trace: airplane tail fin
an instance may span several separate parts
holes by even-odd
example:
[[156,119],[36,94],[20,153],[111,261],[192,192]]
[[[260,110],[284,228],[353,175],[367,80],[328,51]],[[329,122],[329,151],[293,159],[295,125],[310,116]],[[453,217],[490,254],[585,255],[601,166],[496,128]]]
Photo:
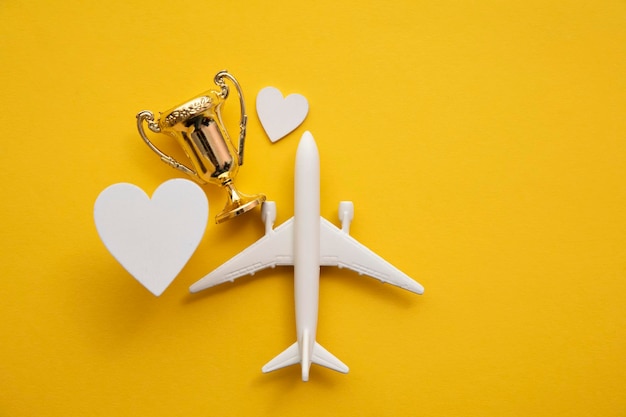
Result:
[[303,351],[301,354],[298,342],[296,342],[289,347],[265,365],[261,370],[265,373],[270,372],[281,368],[299,363],[302,363],[302,381],[308,381],[309,371],[311,363],[317,364],[342,373],[347,373],[350,369],[342,362],[318,343],[314,341],[312,356],[307,342],[303,344]]

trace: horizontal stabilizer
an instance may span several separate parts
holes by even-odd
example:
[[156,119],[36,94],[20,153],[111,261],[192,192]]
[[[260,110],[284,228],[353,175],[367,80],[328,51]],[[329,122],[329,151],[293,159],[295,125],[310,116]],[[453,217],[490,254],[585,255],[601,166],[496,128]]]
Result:
[[281,368],[299,363],[301,359],[300,356],[298,342],[296,342],[289,347],[265,365],[261,370],[265,373],[270,372]]
[[[300,353],[298,342],[296,342],[289,347],[265,365],[262,369],[263,373],[271,372],[278,369],[299,363],[301,363],[302,359]],[[323,347],[319,343],[315,342],[313,349],[313,354],[311,358],[311,362],[339,372],[344,373],[348,373],[349,369],[346,365]],[[307,380],[309,364],[303,364],[304,376],[303,380]]]
[[339,372],[344,373],[348,373],[349,369],[346,365],[323,347],[318,343],[316,341],[315,345],[312,360],[312,362],[317,364]]

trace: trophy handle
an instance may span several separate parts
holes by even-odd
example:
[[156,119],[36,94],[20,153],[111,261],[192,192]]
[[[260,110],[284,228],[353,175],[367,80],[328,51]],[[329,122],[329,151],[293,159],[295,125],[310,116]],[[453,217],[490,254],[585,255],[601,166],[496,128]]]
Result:
[[[225,100],[229,94],[229,89],[223,79],[224,78],[228,78],[234,85],[237,91],[240,105],[241,118],[239,126],[240,132],[238,144],[238,162],[239,166],[243,165],[243,159],[247,121],[247,115],[246,113],[243,92],[238,82],[235,77],[231,75],[228,71],[222,70],[215,75],[213,82],[221,88],[221,95]],[[217,112],[221,126],[225,126],[221,118],[221,112]]]
[[206,182],[201,179],[195,171],[180,163],[173,158],[164,153],[151,142],[145,133],[143,126],[143,122],[146,121],[150,130],[156,133],[160,133],[161,130],[158,124],[154,120],[154,116],[152,112],[147,110],[144,110],[137,114],[137,127],[140,135],[144,141],[149,147],[152,150],[160,157],[162,161],[174,168],[177,169],[190,176],[200,183],[205,184]]

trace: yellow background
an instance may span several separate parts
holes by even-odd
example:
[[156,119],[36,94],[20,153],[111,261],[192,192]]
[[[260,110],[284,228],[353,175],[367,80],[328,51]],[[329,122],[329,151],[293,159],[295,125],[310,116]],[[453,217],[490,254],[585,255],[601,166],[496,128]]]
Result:
[[[626,3],[622,1],[325,1],[76,1],[47,2],[6,0],[0,4],[1,241],[0,276],[0,416],[250,416],[255,415],[586,416],[626,416]],[[305,129],[314,133],[322,158],[322,214],[335,222],[338,200],[352,199],[357,207],[351,234],[423,284],[427,292],[420,297],[343,270],[322,271],[318,341],[352,368],[347,376],[314,366],[309,383],[301,383],[297,366],[266,375],[259,368],[295,340],[292,269],[278,269],[192,296],[188,286],[258,238],[264,229],[257,212],[220,226],[210,223],[199,249],[173,284],[156,299],[120,267],[100,242],[93,223],[93,203],[102,189],[116,182],[133,182],[151,194],[161,182],[180,175],[160,162],[141,141],[135,129],[135,114],[145,108],[160,112],[212,86],[212,75],[227,67],[243,84],[250,115],[246,161],[236,181],[243,192],[263,192],[278,203],[278,224],[293,215],[293,161],[298,139]],[[268,84],[309,98],[311,114],[296,132],[274,145],[265,137],[255,113],[255,94]],[[222,190],[205,186],[212,218],[225,203]],[[237,119],[235,101],[227,111]]]

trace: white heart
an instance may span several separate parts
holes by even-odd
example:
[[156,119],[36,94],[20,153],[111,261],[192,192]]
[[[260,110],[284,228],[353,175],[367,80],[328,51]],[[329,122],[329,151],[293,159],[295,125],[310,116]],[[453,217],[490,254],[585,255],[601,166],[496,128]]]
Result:
[[197,184],[185,179],[173,179],[161,184],[154,193],[152,199],[139,187],[128,183],[119,183],[110,186],[100,193],[94,205],[94,217],[97,231],[105,246],[117,261],[136,279],[154,295],[159,296],[169,285],[183,268],[199,244],[206,227],[208,215],[208,203],[205,193]]
[[307,99],[303,96],[299,94],[291,94],[284,98],[281,92],[276,87],[265,87],[259,91],[256,100],[256,108],[258,116],[264,129],[273,143],[279,140],[297,128],[304,120],[308,113],[309,107]]

